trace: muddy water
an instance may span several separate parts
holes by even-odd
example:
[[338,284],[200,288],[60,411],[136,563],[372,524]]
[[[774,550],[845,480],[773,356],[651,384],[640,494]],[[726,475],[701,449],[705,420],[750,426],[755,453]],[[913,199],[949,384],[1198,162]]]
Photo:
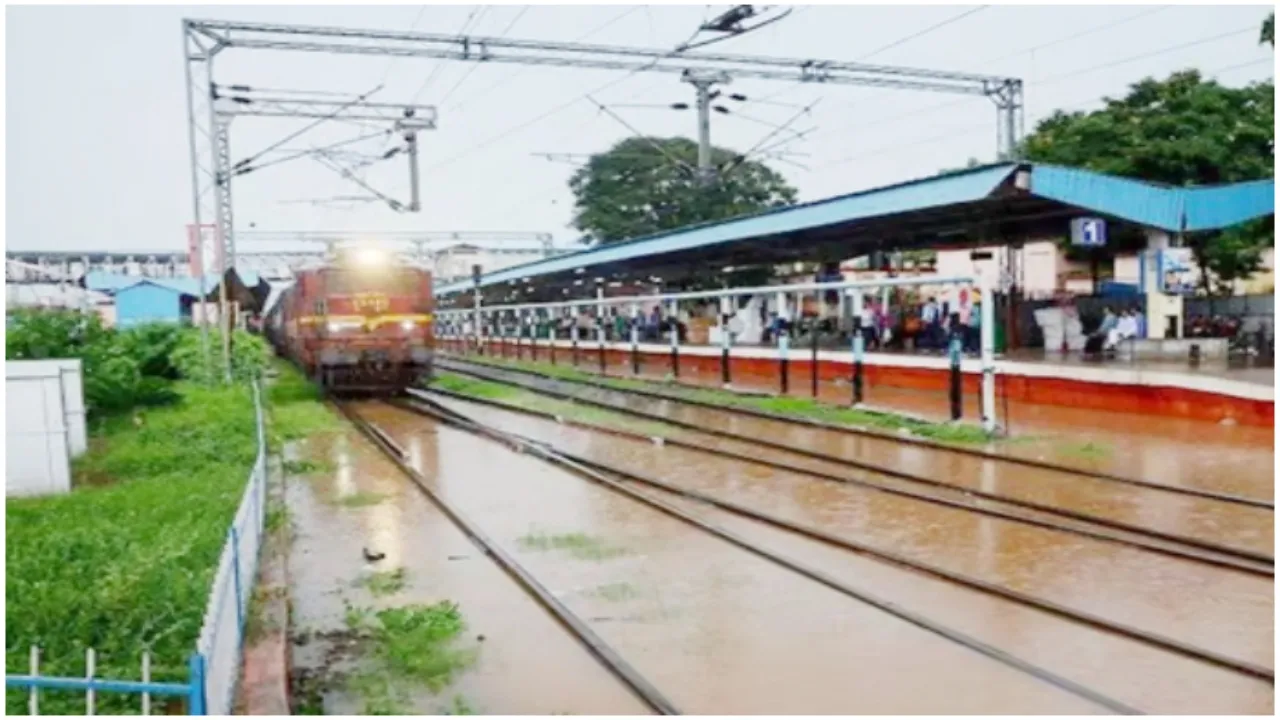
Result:
[[[1227,426],[1197,421],[1002,401],[998,397],[1000,421],[1019,437],[1017,442],[1000,444],[998,452],[1160,482],[1222,491],[1268,500],[1274,499],[1274,431],[1270,428]],[[864,399],[869,405],[916,414],[935,420],[949,419],[947,393],[940,392],[868,386]],[[776,393],[779,381],[773,376],[738,374],[731,379],[737,389]],[[820,382],[820,399],[835,404],[849,404],[851,395],[847,380]],[[721,385],[719,372],[696,374],[692,367],[682,367],[680,382],[717,388]],[[654,361],[642,366],[641,378],[661,381],[669,371],[668,363]],[[791,374],[791,396],[810,397],[810,379]],[[977,395],[964,395],[964,418],[971,419],[979,416]],[[614,364],[609,367],[610,376],[633,377],[629,364]],[[587,372],[598,372],[592,355],[592,362],[581,361],[577,369]],[[558,363],[568,366],[568,356],[558,357]]]
[[[723,412],[565,382],[540,381],[514,373],[496,373],[528,387],[542,386],[569,392],[577,396],[749,437],[767,437],[772,441],[833,456],[913,473],[965,490],[974,490],[1168,535],[1263,555],[1273,556],[1273,511],[1054,471],[1029,468],[878,439]],[[758,449],[732,440],[689,434],[696,442],[731,451],[761,453],[794,466],[842,476],[866,477],[864,471],[779,451]],[[918,492],[924,486],[907,484]]]
[[[344,600],[358,607],[384,608],[449,600],[457,603],[468,625],[459,647],[478,648],[476,663],[438,696],[423,688],[411,693],[411,713],[438,714],[451,710],[458,697],[477,712],[495,714],[644,714],[648,709],[611,675],[548,614],[462,534],[450,520],[409,483],[375,448],[353,432],[323,443],[315,439],[303,450],[310,460],[330,467],[288,482],[287,498],[295,534],[289,562],[294,635],[310,639],[294,647],[295,668],[318,671],[336,642],[325,636],[344,629]],[[379,599],[355,584],[375,570],[362,556],[362,547],[387,554],[376,566],[377,570],[406,569],[406,588],[399,593]],[[365,699],[337,690],[326,697],[326,711],[339,714],[363,713]]]
[[[958,487],[1034,503],[1236,549],[1272,555],[1274,542],[1274,511],[1250,507],[1054,471],[1019,466],[883,440],[800,426],[790,423],[732,414],[666,401],[656,401],[619,392],[567,386],[574,395],[746,437],[762,437],[776,443],[919,475]],[[770,450],[769,456],[792,462],[795,466],[842,474],[851,473],[851,468]],[[708,442],[720,448],[742,451],[743,444],[716,440]]]
[[888,564],[789,532],[671,493],[634,484],[685,511],[734,532],[906,608],[911,609],[1150,714],[1272,714],[1275,688],[1269,683],[1134,642],[1012,602]]
[[450,402],[473,417],[533,437],[550,441],[577,454],[655,477],[842,537],[900,553],[918,560],[1213,651],[1267,667],[1273,667],[1273,585],[1270,580],[1086,538],[1020,524],[852,486],[705,455],[694,451],[619,439],[481,406]]
[[[1096,713],[1100,708],[801,577],[646,506],[528,456],[520,456],[491,441],[432,424],[419,417],[386,407],[366,410],[367,415],[412,451],[417,446],[423,472],[528,568],[684,712],[706,714],[915,713]],[[549,539],[574,535],[582,541],[560,549],[545,547]]]

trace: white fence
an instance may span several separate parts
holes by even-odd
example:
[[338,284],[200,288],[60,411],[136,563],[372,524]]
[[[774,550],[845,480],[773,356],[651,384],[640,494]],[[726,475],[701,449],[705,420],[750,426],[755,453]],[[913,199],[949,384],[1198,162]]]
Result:
[[70,491],[70,460],[87,450],[87,435],[80,359],[6,361],[6,440],[9,451],[6,455],[6,495],[37,495],[63,493]]
[[263,541],[267,487],[267,449],[261,391],[256,381],[253,388],[257,436],[257,454],[248,483],[224,545],[215,576],[196,649],[204,664],[205,701],[208,714],[215,715],[231,714],[240,673],[246,619],[257,572],[260,549]]

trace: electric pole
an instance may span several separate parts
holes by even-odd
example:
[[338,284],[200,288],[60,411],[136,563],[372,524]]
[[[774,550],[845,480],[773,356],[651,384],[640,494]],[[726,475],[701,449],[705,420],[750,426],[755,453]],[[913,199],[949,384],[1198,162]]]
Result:
[[699,183],[710,186],[715,180],[717,175],[716,167],[712,164],[712,153],[710,125],[711,102],[721,94],[711,89],[716,85],[731,83],[731,77],[726,72],[710,72],[694,70],[686,70],[682,75],[682,80],[694,86],[696,93],[696,109],[698,117],[698,150],[697,171]]

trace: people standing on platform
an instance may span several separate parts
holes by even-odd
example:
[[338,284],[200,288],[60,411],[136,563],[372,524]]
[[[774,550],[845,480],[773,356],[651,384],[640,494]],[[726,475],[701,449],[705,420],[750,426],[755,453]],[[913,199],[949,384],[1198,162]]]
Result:
[[1118,324],[1118,319],[1111,307],[1104,307],[1104,315],[1098,327],[1088,338],[1085,345],[1085,353],[1095,355],[1108,347],[1108,341]]
[[878,331],[874,301],[870,296],[864,296],[860,313],[860,326],[863,336],[864,346],[868,349],[876,349],[878,341]]
[[980,350],[981,326],[981,308],[980,303],[974,302],[969,308],[967,321],[965,327],[965,334],[964,343],[966,352],[977,354]]
[[922,346],[931,349],[942,347],[942,336],[941,311],[934,297],[930,296],[921,310],[921,317],[922,329],[921,338],[925,341]]
[[1120,317],[1115,326],[1108,333],[1104,346],[1105,350],[1113,350],[1124,340],[1137,337],[1139,326],[1136,312],[1130,308],[1126,308],[1122,312]]

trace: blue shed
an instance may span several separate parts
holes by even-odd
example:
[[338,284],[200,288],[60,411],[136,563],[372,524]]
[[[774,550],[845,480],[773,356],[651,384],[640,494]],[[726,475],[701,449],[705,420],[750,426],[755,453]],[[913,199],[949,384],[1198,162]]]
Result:
[[118,289],[115,293],[116,317],[116,327],[125,328],[151,322],[190,322],[193,303],[199,295],[187,286],[191,281],[146,279],[139,279],[135,283]]

